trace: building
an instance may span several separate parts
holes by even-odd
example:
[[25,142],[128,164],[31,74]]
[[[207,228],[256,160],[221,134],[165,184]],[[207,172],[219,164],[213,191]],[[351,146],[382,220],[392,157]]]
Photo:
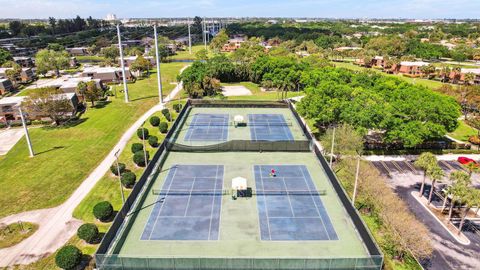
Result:
[[[133,62],[139,57],[137,56],[127,56],[122,59],[124,59],[124,63],[125,67],[130,67]],[[151,66],[155,66],[156,64],[155,58],[152,56],[144,56],[144,58],[150,62]],[[118,62],[120,66],[121,64],[121,59],[118,59]]]
[[[22,68],[22,70],[20,74],[20,78],[17,79],[17,81],[24,83],[32,82],[36,78],[35,74],[31,68]],[[8,70],[13,68],[0,68],[0,78],[3,77],[7,77],[6,72]]]
[[[24,96],[14,96],[12,97],[7,97],[0,99],[0,122],[6,123],[10,121],[20,121],[21,117],[18,109],[26,97]],[[71,111],[65,112],[68,115],[74,115],[78,106],[79,102],[77,95],[74,93],[67,93],[63,94],[55,95],[55,97],[59,98],[65,98],[69,100],[72,106]],[[52,119],[45,115],[32,113],[27,115],[27,120],[43,120],[47,121]]]
[[10,80],[6,78],[0,78],[0,95],[3,95],[14,90],[13,84],[12,84]]
[[87,47],[75,47],[73,48],[67,48],[66,50],[70,55],[75,56],[85,56],[89,54],[88,49]]
[[413,61],[415,62],[407,61],[403,61],[398,65],[393,65],[392,67],[393,73],[399,73],[409,77],[419,77],[423,75],[423,73],[421,69],[423,66],[427,66],[430,64],[429,63],[421,61]]
[[[111,67],[102,67],[94,66],[96,67],[91,67],[85,68],[81,75],[83,77],[90,77],[94,79],[100,79],[101,83],[116,82],[121,82],[123,79],[122,73],[122,69],[121,68]],[[130,71],[129,68],[125,68],[126,70],[126,79],[128,80],[132,80],[135,78]]]
[[[51,80],[40,80],[36,82],[37,83],[26,88],[28,89],[47,88],[56,88],[61,90],[65,93],[76,93],[79,99],[83,100],[82,93],[77,92],[78,83],[83,82],[88,83],[86,82],[94,81],[98,89],[99,88],[104,89],[106,88],[100,79],[95,79],[91,77],[74,77],[64,76],[59,78]],[[45,83],[42,82],[45,81]]]
[[106,18],[104,19],[107,21],[115,21],[117,20],[117,16],[114,14],[107,14]]
[[236,38],[229,39],[229,41],[225,44],[223,46],[221,50],[223,52],[231,52],[235,51],[240,48],[242,43],[245,42],[245,37],[234,37]]
[[[113,224],[103,238],[95,255],[96,266],[98,270],[123,269],[187,270],[226,269],[232,270],[295,269],[349,269],[382,270],[383,256],[356,209],[317,146],[312,143],[312,137],[291,103],[282,101],[273,103],[189,100],[164,140],[114,219]],[[227,124],[234,118],[238,126]]]
[[455,70],[451,71],[448,77],[449,79],[452,83],[456,83],[465,84],[466,82],[465,80],[466,74],[473,74],[473,80],[467,83],[474,84],[480,84],[480,69],[463,68],[459,70],[461,71]]
[[353,47],[343,46],[345,47],[340,47],[333,49],[336,51],[342,52],[347,51],[353,51],[363,49],[359,47]]
[[13,57],[14,62],[15,62],[21,66],[23,68],[33,68],[35,65],[33,59],[30,57],[24,57],[18,56],[20,57]]

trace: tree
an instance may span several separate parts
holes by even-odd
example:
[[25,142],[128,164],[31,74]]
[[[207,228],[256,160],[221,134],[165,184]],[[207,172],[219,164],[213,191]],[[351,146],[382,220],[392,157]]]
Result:
[[48,51],[49,50],[60,52],[65,50],[65,47],[63,45],[56,43],[49,43],[47,47]]
[[195,54],[196,59],[199,60],[205,61],[208,60],[208,51],[204,49],[200,49],[202,50],[197,51]]
[[448,186],[445,190],[444,195],[445,195],[443,203],[441,213],[445,210],[447,203],[449,197],[450,197],[451,203],[451,207],[452,209],[454,205],[457,197],[459,188],[470,185],[471,184],[471,180],[470,176],[466,173],[462,171],[455,171],[451,173],[449,177],[452,183],[452,184]]
[[469,72],[464,75],[465,76],[464,79],[466,85],[470,85],[473,84],[476,77],[477,76],[473,73]]
[[460,234],[463,228],[465,221],[466,218],[470,209],[476,206],[479,207],[480,205],[480,190],[474,187],[469,187],[466,191],[461,198],[461,199],[465,206],[464,207],[465,209],[462,216],[460,221],[458,234]]
[[82,252],[76,247],[72,245],[68,245],[63,247],[56,253],[55,258],[55,262],[58,267],[64,269],[73,269],[81,262]]
[[0,66],[1,66],[6,62],[12,60],[13,60],[12,56],[10,52],[2,48],[0,48]]
[[225,29],[223,29],[218,32],[218,33],[212,40],[210,44],[210,48],[215,52],[220,52],[220,51],[224,45],[225,44],[228,42],[229,38],[227,34]]
[[105,58],[109,59],[111,62],[115,63],[117,57],[119,57],[119,50],[118,48],[114,46],[109,46],[111,47],[106,47],[102,49],[102,52]]
[[8,61],[3,64],[3,67],[10,68],[5,71],[5,73],[6,77],[11,81],[14,87],[16,87],[18,81],[21,75],[22,69],[20,65],[13,61]]
[[335,136],[334,149],[333,153],[336,157],[337,160],[341,159],[341,156],[346,155],[354,156],[359,155],[362,153],[364,146],[363,136],[359,132],[355,130],[353,126],[347,124],[343,124],[335,128],[335,135],[333,134],[333,128],[329,128],[321,138],[321,142],[324,152],[329,152],[332,146],[332,140],[333,136]]
[[72,105],[69,99],[64,94],[62,90],[54,88],[44,88],[40,89],[37,89],[37,91],[33,92],[27,97],[24,100],[22,104],[26,110],[27,113],[31,115],[39,115],[48,117],[58,125],[70,114],[75,110]]
[[471,177],[474,172],[478,172],[480,171],[480,167],[477,163],[473,162],[470,162],[464,165],[464,166],[468,171],[469,176]]
[[98,228],[95,224],[91,223],[85,223],[80,226],[77,231],[77,236],[81,239],[85,241],[87,243],[93,243],[98,239],[99,233]]
[[132,64],[131,63],[130,69],[133,71],[138,72],[141,76],[145,71],[147,72],[147,76],[149,75],[149,71],[151,68],[151,62],[141,55],[140,54]]
[[440,180],[441,180],[444,175],[444,172],[441,167],[437,164],[434,165],[428,168],[427,173],[428,177],[430,178],[432,182],[429,194],[428,200],[428,204],[430,204],[433,196],[433,194],[435,187],[435,183]]
[[114,214],[113,207],[110,202],[106,201],[103,201],[96,204],[93,209],[93,214],[97,219],[101,221],[105,221],[109,219],[112,216],[113,212]]
[[197,16],[195,16],[193,22],[194,22],[193,27],[192,29],[194,33],[201,34],[202,32],[202,23],[203,21],[201,17]]
[[419,197],[422,197],[423,195],[427,173],[430,167],[437,165],[437,160],[436,156],[429,152],[423,152],[415,162],[415,166],[423,170],[423,178],[419,193]]
[[56,26],[57,22],[55,18],[53,17],[49,17],[48,19],[51,30],[51,33],[54,34],[55,34]]
[[42,50],[40,50],[36,55],[35,59],[35,63],[37,68],[37,72],[41,74],[45,74],[49,71],[54,71],[57,77],[60,75],[60,69],[68,68],[69,64],[69,57],[66,51]]
[[12,21],[10,22],[9,23],[9,28],[12,34],[12,36],[18,36],[22,31],[25,27],[25,26],[22,22],[18,21]]
[[97,85],[95,81],[90,81],[86,83],[86,87],[84,93],[84,97],[85,99],[90,101],[92,105],[90,106],[94,107],[95,105],[95,101],[96,101],[103,96],[103,91],[101,88],[97,87]]

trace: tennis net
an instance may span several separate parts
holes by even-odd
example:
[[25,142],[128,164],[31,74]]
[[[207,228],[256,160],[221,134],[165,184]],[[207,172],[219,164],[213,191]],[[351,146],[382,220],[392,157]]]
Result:
[[213,126],[211,127],[220,126],[231,126],[234,124],[231,122],[187,122],[186,125],[189,126]]
[[273,122],[255,121],[251,121],[246,123],[247,126],[291,126],[294,124],[290,121],[278,122]]
[[240,194],[248,196],[320,196],[328,194],[326,190],[254,190],[250,188],[246,190],[183,190],[166,190],[152,189],[152,195],[173,196],[202,196],[200,195],[209,196],[222,196],[227,195]]

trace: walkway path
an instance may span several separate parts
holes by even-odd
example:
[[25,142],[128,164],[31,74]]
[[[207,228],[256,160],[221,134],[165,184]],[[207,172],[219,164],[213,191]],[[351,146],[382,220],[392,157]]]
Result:
[[119,141],[108,155],[99,165],[82,183],[74,192],[69,199],[59,206],[54,208],[37,210],[16,214],[0,219],[0,223],[8,224],[13,222],[22,221],[33,222],[39,224],[39,229],[31,236],[20,243],[12,247],[0,249],[0,267],[4,267],[19,264],[29,264],[36,261],[41,258],[54,252],[68,241],[76,232],[82,221],[72,218],[73,211],[88,194],[98,181],[108,172],[111,165],[115,159],[114,155],[116,151],[124,149],[131,137],[135,134],[137,129],[154,113],[163,109],[166,102],[172,100],[179,92],[183,88],[183,84],[179,83],[171,93],[164,99],[164,103],[156,105],[139,118],[123,135]]

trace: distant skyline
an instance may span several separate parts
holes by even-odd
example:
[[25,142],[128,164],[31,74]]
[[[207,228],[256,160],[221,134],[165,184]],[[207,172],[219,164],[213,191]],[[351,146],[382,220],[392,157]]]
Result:
[[480,0],[358,0],[233,0],[228,1],[222,0],[138,0],[134,1],[120,0],[116,1],[108,0],[0,0],[0,18],[17,18],[28,19],[37,18],[42,19],[50,17],[61,18],[71,18],[77,15],[84,17],[91,16],[95,18],[103,18],[110,13],[116,14],[118,18],[148,18],[204,16],[211,17],[310,17],[333,18],[396,18],[429,19],[451,18],[462,19],[480,19]]

